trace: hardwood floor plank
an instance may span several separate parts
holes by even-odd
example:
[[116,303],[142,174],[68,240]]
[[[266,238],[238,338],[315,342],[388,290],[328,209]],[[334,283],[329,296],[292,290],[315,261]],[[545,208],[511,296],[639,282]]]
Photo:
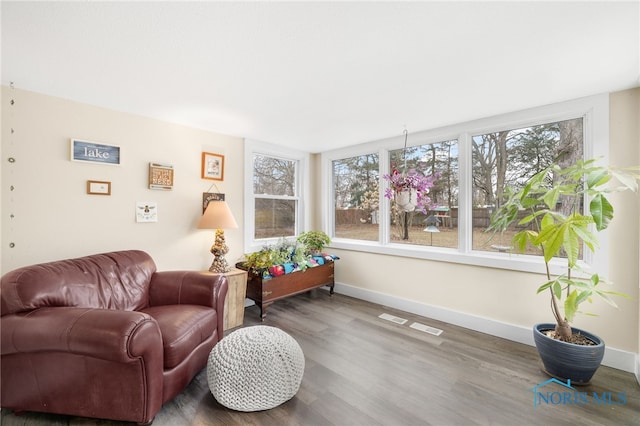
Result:
[[[154,426],[230,425],[299,426],[365,425],[370,426],[439,425],[640,425],[640,389],[633,374],[601,366],[589,386],[575,388],[589,396],[589,404],[549,404],[534,406],[533,387],[549,379],[540,369],[540,362],[535,348],[338,294],[330,298],[326,291],[321,290],[278,301],[270,306],[265,322],[260,322],[259,309],[255,306],[246,308],[244,326],[267,325],[281,328],[295,338],[305,353],[305,372],[300,389],[293,399],[271,410],[247,413],[230,410],[217,403],[208,389],[206,370],[201,371],[183,392],[163,407],[154,420]],[[1,426],[79,425],[125,425],[129,423],[33,413],[18,416],[3,408],[1,415]],[[623,405],[593,403],[593,392],[600,396],[624,392],[627,402]],[[408,327],[414,321],[444,330],[439,337]],[[378,318],[381,312],[407,319],[404,325]],[[549,384],[544,390],[557,393],[567,391],[560,384]]]

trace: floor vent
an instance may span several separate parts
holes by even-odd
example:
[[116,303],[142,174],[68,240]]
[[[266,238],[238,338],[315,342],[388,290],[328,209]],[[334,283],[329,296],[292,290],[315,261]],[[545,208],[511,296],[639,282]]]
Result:
[[384,313],[380,315],[379,314],[379,318],[387,320],[401,325],[406,323],[408,321],[405,319],[401,318],[388,314]]
[[433,335],[438,336],[443,333],[443,330],[438,329],[430,326],[415,322],[410,325],[410,329],[411,328],[428,333]]

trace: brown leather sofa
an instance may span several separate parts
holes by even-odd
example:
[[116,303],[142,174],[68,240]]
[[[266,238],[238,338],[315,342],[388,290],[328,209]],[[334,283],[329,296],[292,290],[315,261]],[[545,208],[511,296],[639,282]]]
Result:
[[206,365],[210,351],[223,336],[224,302],[228,287],[227,278],[194,271],[175,271],[157,272],[152,258],[143,251],[131,250],[100,254],[24,267],[7,273],[1,279],[0,294],[1,360],[1,406],[16,412],[35,411],[136,422],[141,424],[150,423],[163,404],[181,392]]

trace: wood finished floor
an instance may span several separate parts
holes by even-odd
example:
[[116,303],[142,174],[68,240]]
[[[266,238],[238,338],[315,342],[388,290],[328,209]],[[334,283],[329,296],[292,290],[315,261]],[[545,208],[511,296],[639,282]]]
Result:
[[[190,385],[172,401],[164,406],[155,419],[153,426],[220,425],[398,425],[640,425],[640,388],[633,374],[606,367],[599,368],[590,385],[576,389],[587,393],[626,392],[626,405],[594,404],[590,396],[586,405],[540,405],[535,408],[532,387],[549,379],[541,371],[535,348],[337,294],[330,298],[327,291],[321,290],[277,302],[270,307],[264,324],[279,327],[295,338],[305,352],[306,366],[300,390],[293,399],[271,410],[250,413],[236,412],[219,405],[209,392],[205,370],[199,373]],[[2,409],[1,426],[25,425],[131,425],[129,423],[33,413],[18,416]],[[437,337],[408,327],[415,321],[442,329],[444,333]],[[258,307],[246,308],[244,326],[260,325]],[[377,318],[382,313],[389,313],[409,320],[404,326]],[[562,392],[566,389],[556,383],[544,387],[548,392]]]

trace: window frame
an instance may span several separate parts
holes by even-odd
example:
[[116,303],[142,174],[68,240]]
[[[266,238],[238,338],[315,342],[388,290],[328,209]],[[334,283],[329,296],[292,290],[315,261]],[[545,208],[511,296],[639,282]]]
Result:
[[[389,201],[383,195],[388,183],[382,178],[380,184],[380,218],[388,218],[379,222],[379,241],[362,241],[334,237],[334,212],[332,170],[332,161],[375,152],[379,155],[380,177],[389,171],[389,150],[403,148],[404,138],[399,136],[329,151],[322,153],[321,160],[322,204],[324,208],[322,214],[323,229],[332,237],[332,247],[343,249],[414,258],[539,273],[544,273],[544,266],[539,256],[521,254],[499,253],[472,250],[472,185],[471,174],[472,168],[471,137],[475,135],[530,126],[582,117],[584,129],[584,158],[599,158],[602,163],[608,163],[609,151],[609,98],[607,93],[570,101],[503,114],[430,130],[409,134],[408,147],[454,139],[458,141],[459,189],[458,248],[450,248],[398,244],[389,241]],[[608,261],[606,257],[608,246],[608,231],[599,232],[600,250],[595,254],[587,249],[580,264],[586,271],[596,269],[606,277],[608,271]],[[552,259],[551,272],[557,275],[565,272],[560,259]]]
[[[310,190],[309,179],[309,154],[302,152],[263,142],[246,139],[245,143],[244,158],[244,182],[246,182],[244,194],[244,242],[245,252],[252,252],[260,250],[266,244],[275,244],[279,238],[273,238],[255,239],[255,202],[256,198],[279,198],[297,200],[296,217],[294,231],[296,236],[305,229],[309,222],[308,201],[308,195]],[[295,196],[280,196],[272,197],[261,194],[257,197],[253,192],[253,161],[255,155],[277,158],[296,162],[295,189]]]

